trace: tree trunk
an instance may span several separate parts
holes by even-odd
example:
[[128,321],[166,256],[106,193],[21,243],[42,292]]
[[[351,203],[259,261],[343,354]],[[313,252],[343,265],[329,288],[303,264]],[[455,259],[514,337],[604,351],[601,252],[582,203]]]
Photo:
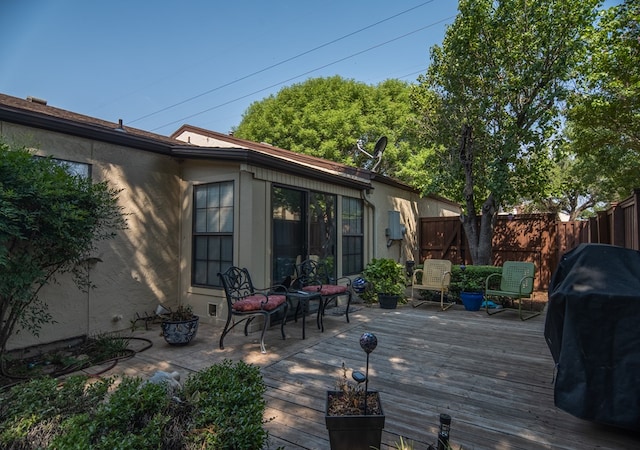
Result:
[[[465,216],[461,216],[463,226],[469,247],[470,256],[474,265],[493,265],[492,248],[492,241],[496,215],[496,207],[492,194],[484,202],[482,209],[482,215]],[[480,224],[478,226],[478,220],[480,220]]]
[[[492,240],[497,210],[493,194],[490,194],[483,204],[482,209],[482,215],[478,216],[475,208],[473,163],[475,155],[472,128],[468,125],[464,125],[461,132],[459,155],[460,161],[464,169],[465,175],[464,197],[467,214],[460,217],[468,241],[471,260],[474,265],[492,265]],[[478,226],[478,217],[480,217],[480,226]]]

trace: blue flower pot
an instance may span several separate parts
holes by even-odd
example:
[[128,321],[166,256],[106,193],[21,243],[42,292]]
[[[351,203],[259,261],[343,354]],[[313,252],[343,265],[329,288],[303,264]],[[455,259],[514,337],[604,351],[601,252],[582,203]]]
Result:
[[460,297],[466,310],[471,311],[478,311],[481,307],[484,296],[483,292],[460,292]]

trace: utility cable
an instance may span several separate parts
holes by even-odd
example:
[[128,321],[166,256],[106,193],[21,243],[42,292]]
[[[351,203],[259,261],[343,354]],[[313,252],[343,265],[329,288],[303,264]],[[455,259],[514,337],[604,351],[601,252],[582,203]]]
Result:
[[315,68],[287,79],[233,99],[187,116],[162,125],[152,129],[149,131],[156,131],[163,128],[203,114],[246,98],[289,82],[295,80],[304,76],[360,55],[375,49],[429,28],[449,20],[456,16],[450,16],[441,20],[404,34],[347,56]]
[[328,42],[276,63],[216,87],[156,111],[142,116],[128,122],[131,124],[184,104],[206,95],[257,75],[311,53],[340,41],[374,27],[412,11],[425,5],[431,3],[436,0],[429,0],[418,5],[391,16],[360,29],[347,34]]

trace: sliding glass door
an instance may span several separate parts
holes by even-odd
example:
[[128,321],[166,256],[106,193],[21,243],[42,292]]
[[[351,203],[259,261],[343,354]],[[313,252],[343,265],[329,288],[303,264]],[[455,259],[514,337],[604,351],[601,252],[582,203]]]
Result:
[[306,259],[311,258],[325,262],[331,274],[335,277],[336,237],[336,196],[318,192],[301,190],[279,186],[274,186],[272,190],[272,228],[273,232],[272,251],[272,282],[280,283],[288,276],[294,275],[294,265]]

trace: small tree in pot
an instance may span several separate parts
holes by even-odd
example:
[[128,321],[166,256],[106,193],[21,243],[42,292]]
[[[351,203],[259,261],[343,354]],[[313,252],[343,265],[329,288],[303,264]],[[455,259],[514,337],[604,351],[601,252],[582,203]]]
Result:
[[390,309],[395,308],[398,302],[404,299],[406,284],[406,277],[404,267],[393,259],[383,258],[378,259],[374,258],[365,268],[363,272],[363,276],[370,285],[363,295],[364,299],[369,302],[374,302],[377,296],[381,308]]

